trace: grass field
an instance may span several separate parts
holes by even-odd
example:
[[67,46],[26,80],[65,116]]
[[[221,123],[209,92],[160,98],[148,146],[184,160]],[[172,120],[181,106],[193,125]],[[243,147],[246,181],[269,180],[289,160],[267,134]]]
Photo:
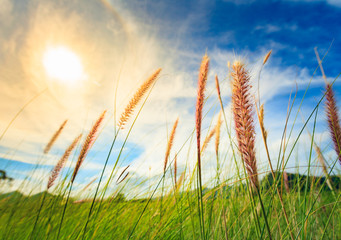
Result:
[[[321,94],[319,103],[310,114],[295,139],[290,139],[294,144],[286,148],[294,125],[283,125],[283,135],[278,159],[267,154],[269,166],[264,169],[258,168],[255,150],[255,125],[259,124],[261,130],[258,138],[263,140],[263,150],[268,153],[267,131],[272,131],[264,126],[264,108],[261,102],[255,101],[249,92],[250,86],[248,71],[243,63],[236,61],[229,67],[232,90],[232,100],[233,124],[227,122],[225,110],[221,96],[218,77],[216,81],[221,114],[216,124],[212,119],[212,131],[204,137],[201,128],[201,123],[205,115],[203,107],[207,98],[204,93],[209,69],[209,58],[204,55],[199,72],[197,105],[192,107],[196,110],[196,117],[193,121],[193,147],[196,153],[187,159],[197,159],[194,170],[188,167],[177,169],[177,156],[172,154],[180,150],[172,149],[177,128],[181,121],[176,121],[171,129],[165,154],[163,174],[156,177],[151,185],[141,193],[135,193],[144,197],[125,197],[126,193],[139,191],[130,185],[129,168],[119,173],[120,157],[135,121],[160,73],[161,69],[156,70],[138,89],[119,119],[108,156],[102,171],[97,181],[91,183],[95,188],[84,197],[85,190],[80,190],[81,197],[75,194],[74,184],[78,171],[97,137],[106,112],[102,113],[82,141],[80,135],[75,139],[51,173],[46,190],[39,194],[23,195],[19,192],[30,184],[29,176],[15,192],[0,195],[0,239],[341,239],[340,175],[331,175],[336,165],[341,163],[340,156],[333,160],[333,165],[327,166],[323,158],[323,153],[314,140],[316,118],[318,114],[326,114],[334,149],[339,156],[341,133],[336,103],[332,89],[332,83],[326,83],[326,92]],[[306,127],[308,122],[313,125],[310,135],[309,149],[305,149],[308,165],[304,175],[289,173],[286,167],[296,148],[296,144],[303,132],[307,131]],[[205,147],[215,135],[216,169],[209,180],[204,181],[203,174],[207,171],[202,164]],[[81,147],[75,168],[61,178],[58,177],[67,160],[79,142]],[[105,181],[104,174],[114,147],[120,150],[109,178]],[[232,177],[224,177],[221,166],[226,159],[234,163],[236,169]],[[47,155],[65,125],[66,121],[50,140],[44,151]],[[297,118],[298,113],[291,112],[295,97],[289,104],[287,118]],[[126,134],[126,140],[122,146],[117,146],[116,138],[120,134]],[[223,131],[229,135],[229,142],[220,142],[219,135]],[[321,175],[314,175],[310,168],[317,166],[321,169]],[[219,149],[223,145],[230,149],[229,155]],[[114,185],[119,186],[115,192],[109,191],[109,186]],[[148,180],[143,179],[137,185],[148,185]],[[267,61],[271,52],[264,58],[263,66]],[[2,182],[0,187],[5,188],[7,183]],[[127,127],[128,133],[120,130]],[[322,110],[325,101],[326,111]]]

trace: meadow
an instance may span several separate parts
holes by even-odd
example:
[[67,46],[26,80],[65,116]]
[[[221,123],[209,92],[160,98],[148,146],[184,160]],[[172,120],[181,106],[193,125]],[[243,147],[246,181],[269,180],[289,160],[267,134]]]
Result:
[[[177,169],[177,149],[173,149],[176,130],[182,119],[174,121],[170,132],[163,162],[163,172],[143,194],[144,197],[125,197],[126,192],[134,191],[130,186],[129,164],[125,169],[118,171],[122,153],[139,114],[147,100],[150,93],[162,70],[158,69],[139,87],[118,119],[113,140],[108,143],[111,147],[99,178],[87,185],[81,192],[91,185],[93,190],[87,198],[81,198],[74,194],[74,183],[79,170],[96,139],[100,136],[100,130],[107,113],[103,112],[85,136],[78,135],[67,149],[49,175],[46,190],[38,194],[25,195],[20,192],[31,182],[28,175],[16,191],[0,195],[0,235],[2,239],[341,239],[341,212],[340,205],[341,187],[340,174],[335,170],[335,166],[341,164],[341,130],[337,106],[332,86],[337,79],[330,83],[326,81],[325,91],[319,97],[319,102],[308,116],[295,139],[290,139],[295,123],[299,118],[299,112],[293,112],[294,104],[301,106],[304,96],[297,104],[294,92],[288,101],[287,118],[283,131],[278,157],[270,156],[267,137],[269,129],[264,124],[264,106],[261,102],[259,96],[252,96],[250,92],[251,87],[249,71],[246,65],[239,60],[228,64],[232,93],[231,99],[233,119],[232,123],[227,119],[218,77],[215,78],[220,114],[216,123],[212,118],[211,130],[204,134],[202,130],[202,121],[206,116],[204,105],[207,99],[205,93],[209,69],[209,57],[204,55],[199,69],[197,98],[193,123],[193,141],[194,155],[189,150],[188,159],[195,159],[196,164],[194,169],[188,167]],[[327,165],[323,151],[315,141],[315,127],[318,114],[323,114],[328,122],[331,146],[335,151],[337,156],[332,165]],[[306,149],[308,166],[304,175],[286,167],[289,159],[295,156],[296,145],[302,134],[307,132],[308,123],[313,126],[310,135],[309,149]],[[204,154],[210,142],[214,142],[216,169],[209,181],[203,181],[203,173],[207,171],[202,163]],[[262,150],[266,152],[268,167],[259,169],[255,145],[256,137],[263,140]],[[78,145],[81,149],[75,158],[76,166],[60,177],[66,163]],[[42,154],[47,155],[67,123],[65,120],[47,144]],[[227,159],[236,165],[233,177],[225,178],[220,172],[229,170],[221,167]],[[104,178],[114,148],[119,150],[109,177]],[[118,146],[117,138],[121,134],[126,134],[123,145]],[[220,135],[224,131],[229,137],[229,142],[221,141]],[[318,62],[316,70],[324,71],[318,55]],[[264,57],[263,66],[269,61],[271,51]],[[310,169],[314,167],[320,169],[320,174],[314,174]],[[221,145],[228,146],[229,154],[221,150]],[[119,186],[116,191],[109,191],[111,184]],[[256,136],[255,125],[259,125],[260,134]],[[5,178],[1,183],[1,188],[6,188]],[[289,118],[296,120],[289,126]],[[290,140],[293,144],[287,144]]]

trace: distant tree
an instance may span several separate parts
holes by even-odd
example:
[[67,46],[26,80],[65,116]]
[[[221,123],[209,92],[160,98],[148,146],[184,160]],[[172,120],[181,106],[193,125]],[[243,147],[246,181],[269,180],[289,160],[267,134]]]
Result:
[[0,180],[7,180],[11,181],[14,179],[12,178],[7,176],[6,171],[2,170],[0,170]]

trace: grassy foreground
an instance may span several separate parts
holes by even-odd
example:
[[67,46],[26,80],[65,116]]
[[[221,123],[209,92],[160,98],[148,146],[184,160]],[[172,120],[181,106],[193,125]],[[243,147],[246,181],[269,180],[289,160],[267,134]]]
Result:
[[[89,224],[85,239],[127,239],[131,234],[131,239],[197,239],[201,236],[196,205],[197,201],[196,193],[192,191],[172,192],[163,196],[163,203],[162,216],[160,212],[161,198],[151,200],[139,223],[132,234],[133,229],[149,199],[127,200],[120,194],[104,201],[99,212],[97,207],[95,216]],[[309,189],[306,194],[304,188],[298,191],[297,186],[304,185],[308,179],[294,174],[289,174],[293,187],[288,194],[284,190],[283,198],[290,222],[290,228],[287,225],[282,213],[279,199],[269,187],[272,179],[270,175],[262,181],[262,199],[267,211],[267,215],[273,239],[290,239],[289,229],[300,239],[319,239],[323,237],[327,239],[340,239],[341,233],[341,212],[336,202],[340,195],[340,183],[332,184],[339,188],[333,193],[325,186],[323,178],[318,185],[318,179],[309,178]],[[259,201],[251,202],[245,186],[241,185],[238,187],[223,187],[207,190],[204,195],[205,215],[205,234],[207,239],[263,239],[267,238],[264,227],[264,217],[260,211]],[[2,239],[25,239],[30,236],[44,193],[28,197],[15,192],[10,195],[2,195],[0,201],[1,217],[0,231]],[[60,197],[48,194],[45,199],[45,203],[40,213],[41,217],[35,231],[33,239],[56,239],[61,216],[65,202]],[[91,202],[78,202],[71,199],[66,212],[60,239],[81,239]]]

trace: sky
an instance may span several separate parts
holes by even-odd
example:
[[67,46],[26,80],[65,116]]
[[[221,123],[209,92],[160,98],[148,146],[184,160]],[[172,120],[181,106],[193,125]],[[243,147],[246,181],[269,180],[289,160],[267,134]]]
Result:
[[[297,95],[288,124],[292,132],[287,144],[290,151],[303,126],[303,119],[307,119],[323,95],[324,84],[314,51],[317,46],[328,81],[333,82],[337,100],[341,98],[341,86],[337,77],[340,72],[341,52],[341,31],[338,23],[341,16],[341,0],[300,0],[150,1],[132,1],[86,0],[82,1],[0,0],[0,109],[2,113],[0,120],[0,167],[16,180],[2,187],[1,191],[14,191],[26,177],[30,176],[32,185],[23,192],[36,192],[44,190],[50,172],[72,140],[80,133],[85,137],[94,122],[104,110],[108,111],[95,144],[87,156],[75,181],[76,189],[80,189],[99,176],[115,133],[115,122],[138,87],[158,68],[162,68],[161,73],[134,125],[125,144],[125,138],[133,121],[128,121],[128,127],[119,133],[104,177],[106,181],[123,145],[116,175],[129,164],[129,182],[134,187],[136,196],[161,177],[168,136],[174,122],[179,116],[179,123],[170,157],[178,154],[179,172],[193,168],[196,160],[193,134],[198,71],[202,57],[206,52],[210,59],[210,68],[206,93],[208,97],[204,107],[203,139],[216,122],[220,109],[213,79],[216,73],[219,77],[228,127],[232,123],[230,82],[227,61],[242,60],[250,72],[254,96],[258,87],[258,78],[263,58],[270,49],[273,53],[261,72],[259,84],[261,102],[265,104],[265,125],[269,133],[269,143],[272,162],[276,165],[289,102],[293,100],[297,85]],[[52,49],[68,49],[79,59],[81,68],[77,81],[59,81],[49,73],[44,62],[46,55]],[[287,171],[305,173],[308,162],[311,141],[307,131],[303,131],[287,165]],[[332,147],[322,103],[316,118],[315,141],[321,148],[329,165],[335,163],[336,157]],[[221,149],[223,176],[226,180],[235,175],[226,128],[222,128]],[[211,143],[203,157],[204,170],[204,181],[209,187],[210,181],[215,172],[214,144]],[[259,171],[264,172],[269,168],[256,120],[256,145]],[[43,149],[54,133],[66,118],[68,123],[50,152],[44,155]],[[62,176],[74,168],[79,146],[68,162]],[[307,126],[312,133],[314,114]],[[341,170],[337,164],[334,173]],[[314,152],[312,159],[316,164],[316,157]],[[142,105],[135,110],[134,118]],[[319,167],[313,171],[319,175]]]

